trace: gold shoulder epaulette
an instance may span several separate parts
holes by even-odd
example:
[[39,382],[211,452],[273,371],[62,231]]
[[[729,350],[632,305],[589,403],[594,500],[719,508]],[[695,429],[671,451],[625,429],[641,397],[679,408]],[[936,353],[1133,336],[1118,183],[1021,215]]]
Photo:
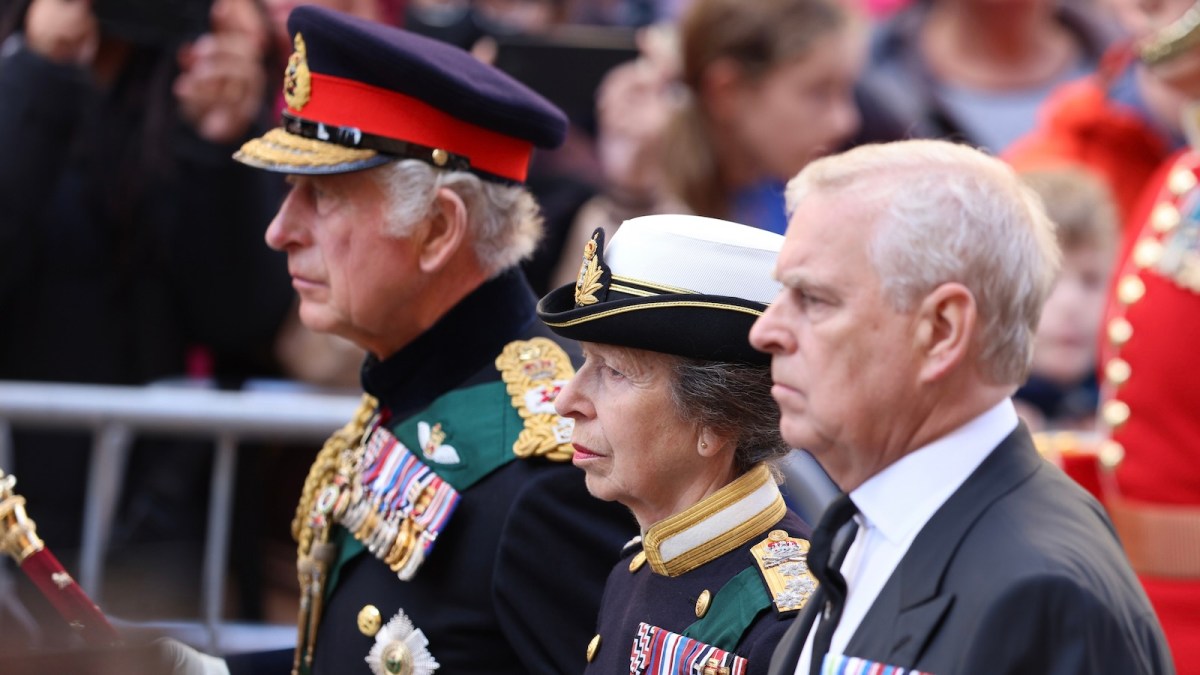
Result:
[[798,611],[805,605],[817,587],[817,581],[808,568],[807,561],[809,541],[789,536],[785,530],[773,530],[768,535],[767,539],[750,548],[777,610],[781,613]]
[[513,406],[524,421],[524,426],[513,446],[514,453],[520,458],[543,457],[556,461],[568,461],[574,453],[570,443],[573,421],[558,415],[554,409],[554,401],[562,387],[575,374],[570,359],[560,346],[547,338],[536,337],[527,341],[515,341],[508,344],[496,360],[496,365],[511,397]]

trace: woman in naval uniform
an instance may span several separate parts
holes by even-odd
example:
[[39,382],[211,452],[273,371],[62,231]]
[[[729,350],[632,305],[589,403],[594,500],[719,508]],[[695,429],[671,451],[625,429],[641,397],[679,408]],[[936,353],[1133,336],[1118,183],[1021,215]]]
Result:
[[758,229],[697,216],[659,215],[626,220],[607,247],[599,228],[585,248],[577,282],[556,289],[539,302],[539,316],[555,333],[581,341],[586,362],[555,400],[558,413],[574,420],[573,463],[585,471],[588,491],[599,499],[619,502],[631,510],[641,529],[607,579],[595,636],[587,649],[588,673],[766,673],[773,648],[816,585],[806,566],[809,526],[786,507],[770,465],[789,451],[779,434],[779,411],[770,394],[769,358],[748,345],[749,328],[780,288],[771,274],[783,237]]

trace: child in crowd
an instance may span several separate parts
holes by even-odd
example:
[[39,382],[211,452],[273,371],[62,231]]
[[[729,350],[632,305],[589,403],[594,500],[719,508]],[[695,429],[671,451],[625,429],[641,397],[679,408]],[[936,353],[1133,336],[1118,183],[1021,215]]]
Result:
[[1063,257],[1059,278],[1046,304],[1037,330],[1031,374],[1027,383],[1019,389],[1014,398],[1021,416],[1033,430],[1091,429],[1098,401],[1097,364],[1097,338],[1103,317],[1107,291],[1114,261],[1117,229],[1115,210],[1109,190],[1096,176],[1082,169],[1064,167],[1024,172],[1023,179],[1042,197],[1048,213],[1057,226],[1057,236]]

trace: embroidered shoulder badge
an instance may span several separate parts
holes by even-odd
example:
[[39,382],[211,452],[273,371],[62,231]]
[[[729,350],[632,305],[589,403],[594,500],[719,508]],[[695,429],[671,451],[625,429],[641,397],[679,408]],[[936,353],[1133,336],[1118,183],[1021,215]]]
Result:
[[305,42],[301,34],[297,33],[294,39],[294,51],[290,56],[285,70],[284,89],[284,97],[288,106],[297,111],[301,110],[309,101],[311,93],[311,73],[307,64]]
[[817,581],[809,570],[807,563],[808,542],[802,539],[791,537],[783,530],[772,530],[767,539],[751,548],[754,557],[778,612],[792,612],[803,608],[817,587]]
[[536,337],[528,341],[515,341],[508,344],[496,360],[496,365],[512,399],[512,404],[524,422],[524,427],[513,446],[514,453],[520,458],[545,457],[554,461],[569,461],[574,453],[570,443],[574,420],[561,417],[554,411],[554,401],[564,385],[575,373],[566,353],[555,343],[547,338]]

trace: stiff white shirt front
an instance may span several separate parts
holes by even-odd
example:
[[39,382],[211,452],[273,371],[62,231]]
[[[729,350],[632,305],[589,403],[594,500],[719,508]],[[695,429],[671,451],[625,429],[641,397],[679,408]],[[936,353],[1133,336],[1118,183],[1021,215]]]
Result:
[[[986,458],[1017,427],[1018,419],[1011,399],[1006,399],[956,430],[905,456],[865,482],[849,494],[859,511],[855,517],[859,526],[857,535],[840,568],[847,582],[847,598],[841,620],[831,637],[830,658],[839,657],[884,586],[924,525]],[[809,675],[813,638],[821,620],[819,615],[810,630],[795,670],[796,675]]]

